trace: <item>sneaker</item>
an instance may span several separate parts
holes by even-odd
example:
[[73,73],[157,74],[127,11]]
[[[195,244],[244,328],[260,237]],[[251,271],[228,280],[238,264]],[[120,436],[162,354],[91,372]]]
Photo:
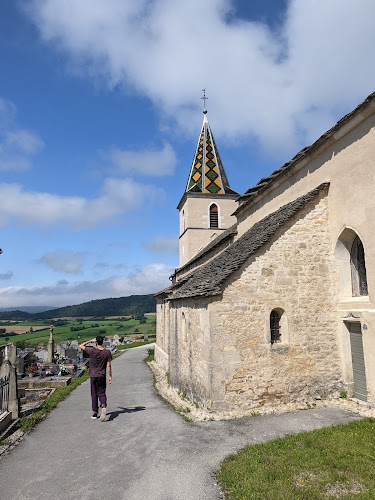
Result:
[[93,416],[92,414],[91,419],[97,419],[98,418],[98,414],[97,413],[93,413]]
[[100,420],[101,422],[105,421],[106,417],[106,407],[102,407],[101,409]]

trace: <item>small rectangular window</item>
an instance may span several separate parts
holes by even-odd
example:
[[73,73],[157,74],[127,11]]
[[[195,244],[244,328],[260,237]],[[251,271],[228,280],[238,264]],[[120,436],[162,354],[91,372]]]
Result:
[[279,343],[281,342],[280,321],[281,317],[279,313],[277,311],[273,310],[270,315],[270,322],[271,340],[271,344],[275,343]]

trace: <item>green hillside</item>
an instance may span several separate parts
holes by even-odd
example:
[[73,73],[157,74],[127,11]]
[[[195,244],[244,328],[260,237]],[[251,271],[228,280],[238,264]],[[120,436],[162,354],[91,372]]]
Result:
[[[81,342],[95,337],[101,335],[110,337],[116,334],[120,336],[127,336],[132,335],[139,339],[143,339],[143,335],[147,334],[154,338],[156,331],[156,319],[155,315],[150,315],[145,318],[137,319],[132,318],[81,320],[67,320],[61,319],[54,322],[55,325],[53,333],[54,341],[57,342],[77,340]],[[22,333],[16,334],[13,332],[4,333],[0,332],[0,346],[9,342],[15,342],[19,348],[23,348],[30,345],[37,346],[39,342],[44,342],[46,347],[50,334],[50,329],[48,325],[48,319],[43,321],[27,321],[15,323],[8,327],[9,330],[17,328],[22,328]],[[42,330],[37,329],[38,326],[44,326],[45,322],[47,325]]]
[[80,317],[91,316],[95,317],[114,316],[129,316],[127,315],[141,316],[146,313],[152,312],[156,312],[156,301],[152,293],[148,295],[134,295],[126,297],[101,299],[91,301],[76,305],[53,309],[49,311],[39,312],[32,314],[22,311],[6,311],[0,312],[0,320],[29,320],[72,317]]

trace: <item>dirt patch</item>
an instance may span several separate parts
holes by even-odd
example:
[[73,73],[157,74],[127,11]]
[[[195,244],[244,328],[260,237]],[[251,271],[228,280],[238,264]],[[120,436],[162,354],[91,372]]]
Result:
[[356,482],[352,483],[340,483],[336,482],[338,483],[327,485],[324,494],[329,498],[335,498],[339,499],[344,498],[350,495],[351,498],[354,495],[360,494],[369,491],[366,487],[360,483]]

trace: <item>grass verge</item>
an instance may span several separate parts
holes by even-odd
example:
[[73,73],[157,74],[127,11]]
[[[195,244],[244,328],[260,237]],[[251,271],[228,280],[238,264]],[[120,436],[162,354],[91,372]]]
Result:
[[146,364],[148,362],[154,361],[154,348],[150,348],[146,350],[148,351],[148,356],[145,360]]
[[143,341],[138,342],[134,342],[130,344],[122,345],[117,346],[116,348],[119,350],[123,350],[132,348],[149,344],[156,342],[153,340],[149,342],[141,342]]
[[375,418],[368,418],[347,424],[289,436],[266,443],[248,446],[236,454],[225,459],[218,473],[218,479],[227,499],[236,500],[259,499],[280,499],[284,500],[342,498],[375,499]]
[[48,399],[43,403],[39,409],[29,416],[23,417],[19,420],[19,427],[22,431],[26,431],[30,429],[44,418],[46,414],[56,407],[59,402],[66,398],[67,395],[79,385],[85,381],[89,378],[88,371],[89,370],[85,370],[81,377],[72,379],[71,383],[67,386],[63,387],[58,387]]

